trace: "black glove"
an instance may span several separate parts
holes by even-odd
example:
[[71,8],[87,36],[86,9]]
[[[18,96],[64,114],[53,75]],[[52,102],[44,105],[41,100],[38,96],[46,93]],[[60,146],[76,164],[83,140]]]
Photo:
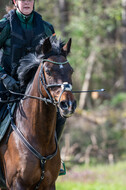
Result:
[[9,90],[15,91],[19,91],[19,86],[17,85],[17,81],[13,78],[10,76],[6,74],[4,74],[1,78],[6,89]]

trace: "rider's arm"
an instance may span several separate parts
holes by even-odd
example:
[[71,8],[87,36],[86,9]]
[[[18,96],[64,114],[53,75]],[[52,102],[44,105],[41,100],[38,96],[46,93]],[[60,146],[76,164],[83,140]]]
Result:
[[0,50],[2,48],[5,42],[9,36],[10,34],[10,26],[8,20],[6,18],[2,18],[4,19],[0,20]]
[[2,66],[0,66],[0,73],[5,73],[5,72]]
[[[4,18],[0,20],[0,49],[2,49],[5,42],[10,34],[10,26],[8,20],[5,18]],[[5,73],[4,69],[1,65],[0,63],[0,75],[5,74]]]

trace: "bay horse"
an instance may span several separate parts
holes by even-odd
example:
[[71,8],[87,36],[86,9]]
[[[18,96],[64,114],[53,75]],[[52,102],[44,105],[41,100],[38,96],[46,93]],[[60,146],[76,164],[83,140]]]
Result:
[[72,76],[73,70],[68,61],[67,60],[67,56],[70,51],[71,43],[71,39],[65,44],[58,40],[51,37],[41,41],[40,45],[37,48],[35,54],[29,54],[21,59],[19,68],[18,69],[18,75],[22,89],[27,83],[24,97],[20,101],[18,106],[15,111],[15,116],[11,116],[11,126],[0,144],[0,162],[6,181],[6,190],[33,190],[37,189],[42,190],[55,190],[55,182],[59,174],[61,163],[59,147],[58,148],[56,133],[56,123],[57,109],[59,109],[61,115],[66,118],[71,116],[75,112],[76,104],[72,91]]

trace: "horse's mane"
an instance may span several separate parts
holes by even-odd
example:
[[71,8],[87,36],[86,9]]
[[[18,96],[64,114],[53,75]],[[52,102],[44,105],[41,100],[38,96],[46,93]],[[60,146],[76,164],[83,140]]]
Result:
[[39,58],[38,60],[35,54],[30,53],[30,54],[27,55],[22,58],[19,63],[20,63],[20,67],[19,65],[17,72],[19,81],[20,81],[20,86],[22,87],[26,87],[28,84],[33,78],[35,74],[40,63],[40,62]]
[[[25,56],[19,61],[20,65],[18,68],[17,72],[21,87],[26,87],[31,81],[32,83],[32,79],[33,79],[36,72],[40,63],[41,63],[42,59],[45,55],[40,51],[43,44],[45,40],[46,39],[42,39],[39,44],[36,48],[36,52],[35,53],[31,53]],[[65,43],[60,40],[57,40],[56,37],[51,37],[49,38],[52,46],[52,48],[51,52],[53,52],[57,54],[60,54],[61,52],[61,50],[64,44]]]

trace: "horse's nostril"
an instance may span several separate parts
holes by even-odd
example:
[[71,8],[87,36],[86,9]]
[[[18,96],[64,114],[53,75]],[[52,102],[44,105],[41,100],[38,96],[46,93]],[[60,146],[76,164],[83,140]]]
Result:
[[61,109],[65,110],[68,109],[68,105],[66,101],[61,101],[60,104]]
[[61,101],[60,104],[60,108],[63,110],[68,110],[72,112],[74,112],[74,111],[76,108],[76,101],[71,102],[73,101]]

